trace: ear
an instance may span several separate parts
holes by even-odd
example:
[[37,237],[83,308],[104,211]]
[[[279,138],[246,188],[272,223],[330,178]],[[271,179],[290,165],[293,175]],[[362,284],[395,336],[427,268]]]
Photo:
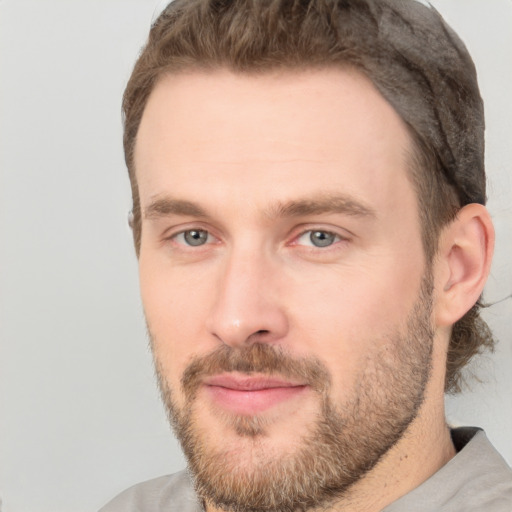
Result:
[[479,299],[490,271],[491,262],[494,248],[494,228],[488,210],[481,204],[470,204],[463,207],[458,213],[456,219],[443,230],[440,237],[438,255],[436,262],[436,302],[435,309],[437,324],[441,326],[451,326],[465,314]]

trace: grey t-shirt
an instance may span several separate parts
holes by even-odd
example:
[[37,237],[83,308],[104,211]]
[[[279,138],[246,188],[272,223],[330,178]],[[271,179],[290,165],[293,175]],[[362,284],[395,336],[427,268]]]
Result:
[[[482,430],[466,427],[452,430],[452,438],[458,454],[431,477],[415,489],[400,498],[385,508],[382,512],[512,512],[512,470],[487,439]],[[138,484],[126,490],[105,506],[98,512],[202,512],[189,475],[184,471],[179,473],[162,477]]]

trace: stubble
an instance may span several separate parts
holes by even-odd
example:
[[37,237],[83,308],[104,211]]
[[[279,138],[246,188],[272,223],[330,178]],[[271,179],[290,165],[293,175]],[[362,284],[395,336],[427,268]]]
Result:
[[[335,404],[331,398],[331,377],[325,365],[314,357],[297,359],[270,344],[255,343],[243,348],[234,348],[224,345],[206,356],[196,358],[189,364],[182,377],[180,390],[185,398],[186,409],[177,406],[163,370],[156,359],[155,364],[161,394],[175,433],[182,446],[200,499],[221,509],[234,512],[296,512],[322,508],[343,498],[354,483],[363,478],[400,439],[418,413],[431,372],[433,333],[431,322],[432,300],[432,281],[428,273],[423,280],[419,297],[408,317],[406,327],[384,336],[382,345],[387,348],[383,353],[367,355],[367,364],[353,397],[343,404]],[[250,443],[250,456],[218,440],[213,444],[196,417],[197,394],[204,377],[232,371],[250,374],[255,373],[294,379],[304,382],[317,394],[320,412],[294,444],[297,448],[290,453],[264,449],[267,425],[263,416],[229,416],[229,426],[246,446]]]

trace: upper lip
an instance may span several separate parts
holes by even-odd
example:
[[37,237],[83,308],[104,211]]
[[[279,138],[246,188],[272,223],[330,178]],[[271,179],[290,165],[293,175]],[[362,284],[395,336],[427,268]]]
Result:
[[287,380],[279,377],[260,375],[226,374],[214,375],[216,376],[207,377],[204,381],[204,385],[223,387],[229,389],[241,391],[254,391],[266,389],[292,387],[300,387],[305,385],[304,383]]

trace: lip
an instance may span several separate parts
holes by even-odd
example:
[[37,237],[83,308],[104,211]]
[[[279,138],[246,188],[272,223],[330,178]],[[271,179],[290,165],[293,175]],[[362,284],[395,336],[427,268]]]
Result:
[[261,375],[224,374],[207,378],[203,383],[205,389],[215,404],[234,413],[244,415],[252,415],[263,412],[276,406],[293,399],[305,392],[307,385],[299,382],[290,381],[276,377],[272,377]]

